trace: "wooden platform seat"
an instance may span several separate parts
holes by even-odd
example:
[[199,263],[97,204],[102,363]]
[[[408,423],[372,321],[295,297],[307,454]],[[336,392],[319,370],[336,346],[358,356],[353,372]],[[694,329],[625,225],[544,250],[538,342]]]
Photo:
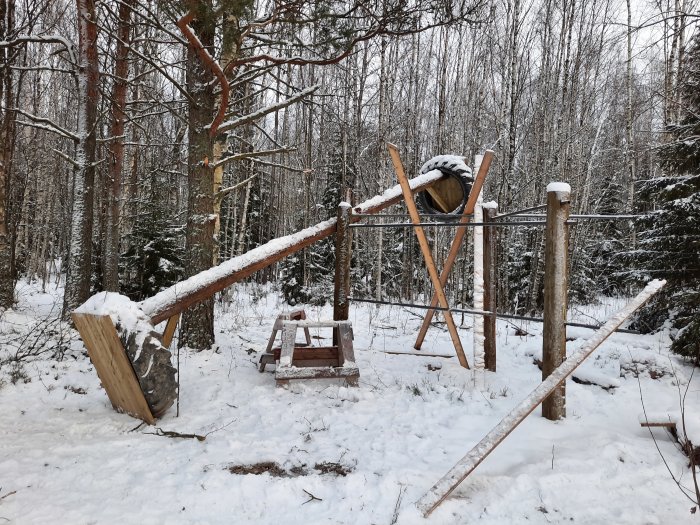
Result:
[[[289,312],[279,314],[273,326],[272,332],[267,345],[265,353],[261,357],[259,363],[259,371],[263,373],[267,364],[274,364],[279,357],[279,347],[273,351],[273,346],[278,333],[282,330],[282,322],[290,320],[299,321],[306,320],[306,314],[304,309],[296,309]],[[294,343],[298,347],[311,346],[311,339],[308,327],[304,328],[305,343]],[[276,352],[276,358],[274,352]]]
[[[274,363],[276,365],[275,376],[277,386],[283,386],[294,380],[334,378],[343,379],[351,386],[357,386],[359,375],[359,370],[356,365],[354,356],[352,327],[350,321],[329,321],[281,320],[282,343],[280,348],[273,349],[269,346],[269,351],[260,358],[260,372],[264,371],[265,365]],[[309,342],[308,329],[313,328],[331,328],[336,332],[338,344],[334,346],[316,347],[299,345],[296,341],[297,329],[302,328],[305,332]],[[273,336],[270,341],[275,341]]]

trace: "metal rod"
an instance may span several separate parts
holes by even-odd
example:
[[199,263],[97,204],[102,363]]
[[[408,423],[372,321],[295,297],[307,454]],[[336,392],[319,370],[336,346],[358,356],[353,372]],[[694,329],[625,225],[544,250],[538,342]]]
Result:
[[[354,302],[377,304],[427,310],[444,311],[448,310],[454,313],[463,313],[475,315],[496,316],[496,318],[537,322],[543,323],[544,319],[535,317],[512,314],[493,313],[493,312],[469,309],[453,308],[431,307],[428,305],[424,305],[412,303],[403,303],[377,300],[349,297],[348,300]],[[573,322],[565,322],[567,326],[591,329],[598,329],[603,325],[596,325]],[[639,335],[640,331],[618,328],[616,332]]]
[[421,226],[422,227],[452,227],[459,228],[485,226],[538,226],[545,225],[547,221],[514,221],[508,222],[500,221],[498,222],[484,222],[456,223],[421,223],[417,224],[407,223],[386,223],[382,224],[372,223],[358,223],[350,225],[351,228],[409,228]]
[[[378,217],[380,218],[384,217],[389,218],[389,217],[408,218],[410,217],[407,213],[399,213],[391,214],[393,213],[385,214],[364,214],[354,213],[352,217],[367,217],[374,218]],[[421,217],[427,217],[436,216],[440,217],[448,215],[456,219],[460,219],[462,217],[473,217],[473,214],[462,214],[458,215],[444,214],[434,214],[424,213]]]
[[540,205],[527,208],[510,212],[503,213],[498,215],[497,218],[507,217],[509,216],[525,214],[526,212],[540,210],[540,209],[544,209],[548,206],[545,204],[541,205]]
[[626,220],[633,219],[641,217],[641,215],[615,215],[593,214],[587,214],[589,215],[581,214],[572,214],[568,216],[573,219],[603,220]]
[[427,305],[423,305],[412,303],[402,303],[385,301],[350,297],[348,300],[352,302],[356,302],[404,307],[422,309],[427,310],[448,311],[478,315],[493,315],[493,313],[479,310],[473,310],[449,308],[445,308],[437,306],[433,307]]

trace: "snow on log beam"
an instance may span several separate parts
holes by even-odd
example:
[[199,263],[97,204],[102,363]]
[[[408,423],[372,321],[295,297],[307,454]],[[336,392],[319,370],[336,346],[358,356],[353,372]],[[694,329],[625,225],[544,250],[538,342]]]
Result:
[[[336,217],[297,232],[272,240],[267,243],[222,263],[217,266],[193,276],[138,304],[154,325],[176,314],[260,270],[336,232]],[[355,214],[371,214],[376,213],[400,201],[402,197],[400,185],[396,185],[382,194],[374,197],[353,208]],[[440,171],[435,170],[409,180],[412,192],[422,191],[433,185],[444,176]],[[352,222],[360,221],[360,217],[353,217]]]
[[425,517],[431,514],[456,488],[557,386],[558,386],[630,316],[664,286],[667,281],[653,280],[637,296],[603,325],[586,344],[572,354],[520,403],[507,415],[440,480],[415,504]]

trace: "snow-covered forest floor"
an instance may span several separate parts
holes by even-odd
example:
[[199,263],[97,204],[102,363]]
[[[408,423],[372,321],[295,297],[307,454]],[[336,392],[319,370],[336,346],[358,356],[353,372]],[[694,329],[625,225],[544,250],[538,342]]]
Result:
[[[286,308],[277,294],[257,288],[234,287],[229,304],[218,306],[216,321],[218,348],[215,352],[180,352],[180,416],[174,407],[156,424],[161,430],[206,435],[205,441],[158,436],[155,429],[113,410],[76,333],[51,321],[60,311],[59,292],[42,293],[37,285],[19,284],[17,309],[2,314],[0,360],[15,354],[21,342],[41,354],[25,360],[21,370],[3,359],[0,375],[0,523],[132,524],[189,523],[362,524],[421,523],[412,504],[542,380],[534,360],[541,351],[541,324],[498,322],[498,373],[485,373],[484,387],[475,388],[472,374],[459,367],[457,359],[392,355],[385,351],[411,351],[421,319],[416,313],[398,307],[353,306],[354,345],[361,376],[359,389],[328,382],[295,384],[288,390],[275,387],[273,367],[261,375],[256,364],[266,345],[275,316]],[[522,523],[631,524],[690,523],[697,520],[663,463],[689,488],[692,483],[685,456],[663,430],[654,431],[657,448],[648,430],[639,427],[640,391],[648,413],[679,412],[679,390],[684,391],[693,370],[668,353],[668,335],[614,334],[583,366],[578,376],[606,387],[567,382],[567,420],[555,423],[543,419],[538,408],[432,515],[426,523],[518,524]],[[624,300],[603,298],[598,305],[572,308],[571,319],[587,322],[605,320]],[[440,325],[431,328],[423,351],[453,355],[449,334]],[[686,402],[689,417],[699,419],[699,389],[691,383]],[[579,347],[592,330],[569,328],[569,350]],[[310,319],[331,319],[331,307],[306,309]],[[469,317],[460,331],[466,348],[472,347]],[[65,334],[63,360],[51,358],[63,330]],[[314,341],[329,344],[330,332],[313,332]]]

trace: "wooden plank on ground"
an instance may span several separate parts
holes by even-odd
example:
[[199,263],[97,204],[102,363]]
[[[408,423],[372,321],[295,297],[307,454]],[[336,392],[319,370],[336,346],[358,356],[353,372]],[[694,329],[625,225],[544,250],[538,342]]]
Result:
[[442,478],[415,504],[425,517],[431,514],[457,487],[523,420],[590,355],[629,317],[664,286],[665,281],[654,280],[647,285],[643,291],[605,323],[584,345],[570,356],[519,404],[507,415]]
[[97,315],[73,312],[72,317],[85,345],[100,380],[115,410],[126,413],[134,417],[141,419],[149,424],[154,424],[155,420],[148,406],[135,373],[123,347],[110,316]]

